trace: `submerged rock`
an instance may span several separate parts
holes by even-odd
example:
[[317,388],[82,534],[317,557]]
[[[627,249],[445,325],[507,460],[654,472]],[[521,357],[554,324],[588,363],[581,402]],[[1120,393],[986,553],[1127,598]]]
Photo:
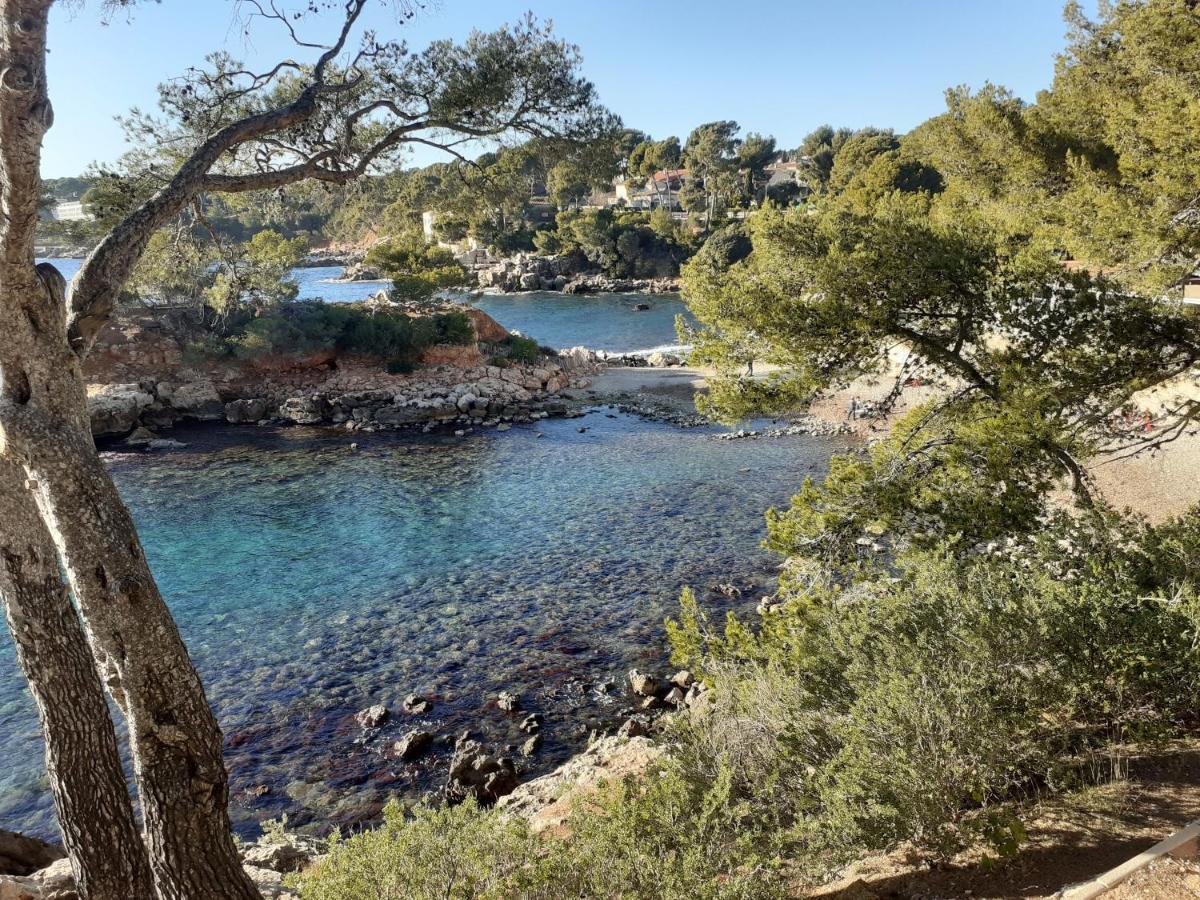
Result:
[[398,758],[405,761],[411,761],[423,755],[433,744],[433,735],[426,731],[414,730],[409,732],[393,744],[393,751]]
[[370,729],[377,728],[386,723],[390,717],[389,710],[383,704],[376,704],[365,709],[356,714],[355,719],[359,726],[365,730]]

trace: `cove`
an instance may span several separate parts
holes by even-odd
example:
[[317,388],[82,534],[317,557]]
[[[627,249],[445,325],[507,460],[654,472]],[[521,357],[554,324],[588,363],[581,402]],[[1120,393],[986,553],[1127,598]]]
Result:
[[[242,835],[255,835],[258,821],[286,813],[293,825],[350,826],[371,822],[389,797],[418,797],[444,779],[445,741],[418,765],[386,758],[384,750],[415,724],[450,739],[465,730],[500,749],[521,739],[516,718],[495,708],[494,697],[502,688],[519,692],[527,709],[545,715],[545,747],[521,765],[527,778],[556,766],[629,704],[622,678],[629,667],[667,669],[663,619],[675,611],[680,588],[691,584],[711,613],[735,606],[748,612],[773,582],[777,561],[761,549],[766,507],[785,503],[806,475],[823,473],[835,442],[804,436],[756,441],[716,441],[714,428],[681,429],[597,408],[581,419],[547,421],[464,436],[385,433],[354,438],[319,429],[263,429],[214,426],[175,430],[186,450],[157,454],[105,454],[108,464],[137,522],[150,562],[203,678],[225,734],[235,825]],[[0,641],[0,820],[5,827],[48,838],[56,834],[37,721],[5,630]],[[354,721],[356,711],[379,701],[392,707],[394,720],[366,742]],[[435,701],[429,715],[408,718],[399,703],[411,691]],[[746,589],[740,601],[729,601],[710,590],[727,581]]]

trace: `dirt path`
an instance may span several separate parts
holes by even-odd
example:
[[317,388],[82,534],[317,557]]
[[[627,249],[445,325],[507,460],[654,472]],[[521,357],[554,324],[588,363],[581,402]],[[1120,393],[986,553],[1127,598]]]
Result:
[[910,851],[900,850],[854,864],[839,881],[811,891],[797,890],[796,896],[826,900],[907,900],[969,897],[977,900],[1029,900],[1051,897],[1066,886],[1094,878],[1146,849],[1179,828],[1200,817],[1200,741],[1130,760],[1129,778],[1031,807],[1024,818],[1030,839],[1014,859],[1000,861],[990,873],[981,867],[979,853],[968,854],[936,866]]

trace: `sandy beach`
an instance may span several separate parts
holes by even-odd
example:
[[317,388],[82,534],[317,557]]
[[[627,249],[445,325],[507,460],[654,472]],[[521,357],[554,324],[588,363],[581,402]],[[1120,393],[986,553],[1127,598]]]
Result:
[[[1200,501],[1200,430],[1183,435],[1161,447],[1126,459],[1100,458],[1090,461],[1087,467],[1100,494],[1116,508],[1145,516],[1150,522],[1159,522],[1181,514]],[[697,394],[704,391],[713,370],[687,366],[664,368],[611,368],[594,377],[589,387],[579,393],[596,402],[618,398],[639,397],[693,414]],[[831,423],[850,425],[862,438],[880,437],[908,411],[939,396],[945,389],[928,385],[906,387],[888,416],[850,419],[848,413],[852,400],[869,405],[886,398],[894,383],[888,377],[869,380],[863,379],[819,399],[808,412]],[[1139,405],[1155,415],[1198,389],[1186,384],[1176,384],[1138,398]],[[760,370],[755,377],[764,378],[769,371]]]

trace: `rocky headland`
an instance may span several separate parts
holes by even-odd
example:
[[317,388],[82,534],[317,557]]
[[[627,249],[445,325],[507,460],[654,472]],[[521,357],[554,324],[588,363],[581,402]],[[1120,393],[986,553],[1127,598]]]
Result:
[[131,443],[156,448],[168,446],[154,432],[187,421],[223,421],[235,424],[290,424],[337,426],[354,433],[406,427],[498,426],[570,412],[561,392],[586,386],[588,376],[601,369],[602,361],[594,354],[581,349],[527,363],[497,364],[489,350],[507,338],[509,332],[478,309],[464,308],[477,337],[473,345],[435,345],[424,352],[420,366],[409,374],[389,374],[380,359],[322,354],[308,357],[276,355],[249,360],[198,361],[189,359],[172,313],[141,310],[124,314],[105,329],[85,367],[93,432],[100,439],[128,438]]
[[623,279],[602,274],[581,254],[567,254],[550,256],[522,253],[482,265],[476,271],[479,288],[501,292],[557,291],[569,294],[620,293],[640,293],[657,294],[678,293],[681,287],[678,277],[665,277],[646,279]]

